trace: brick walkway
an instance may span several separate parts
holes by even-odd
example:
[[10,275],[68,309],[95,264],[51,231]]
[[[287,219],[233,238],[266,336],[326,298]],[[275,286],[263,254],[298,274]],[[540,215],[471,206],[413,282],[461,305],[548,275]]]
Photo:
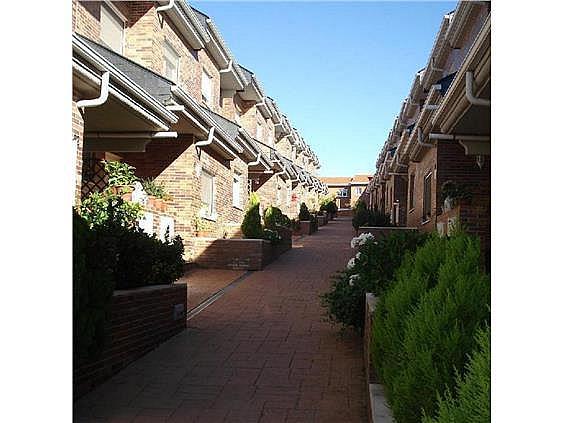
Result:
[[319,304],[319,295],[328,288],[330,275],[345,265],[350,256],[351,223],[349,219],[330,222],[317,233],[296,242],[292,251],[286,253],[262,271],[252,273],[238,286],[188,322],[188,329],[133,364],[76,403],[77,421],[140,422],[367,422],[361,339],[352,335],[340,336],[338,329],[323,321],[323,312]]
[[226,287],[229,283],[246,273],[244,271],[236,270],[206,269],[196,268],[186,272],[182,278],[177,282],[182,283],[187,283],[188,310],[192,309],[221,289]]

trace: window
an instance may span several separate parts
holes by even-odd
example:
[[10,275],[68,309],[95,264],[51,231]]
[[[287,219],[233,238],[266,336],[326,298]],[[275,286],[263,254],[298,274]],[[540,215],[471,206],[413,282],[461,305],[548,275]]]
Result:
[[337,197],[341,198],[345,198],[348,197],[348,192],[347,188],[341,188],[337,193]]
[[356,195],[361,195],[363,191],[363,187],[355,187],[355,191]]
[[167,78],[174,82],[177,82],[178,78],[179,60],[179,56],[169,43],[165,41],[164,48],[164,64],[165,68],[164,73]]
[[425,221],[430,219],[431,215],[431,199],[432,197],[431,192],[432,172],[429,172],[424,180],[423,213],[423,220]]
[[100,16],[100,38],[103,43],[104,44],[113,50],[121,54],[123,51],[124,25],[124,21],[117,16],[107,5],[101,5]]
[[205,103],[210,104],[210,103],[212,99],[212,86],[211,77],[204,69],[202,72],[202,98]]
[[414,208],[414,186],[415,176],[413,173],[409,178],[409,208],[410,210]]
[[206,171],[202,171],[201,178],[201,185],[202,217],[213,219],[215,218],[215,192],[214,179],[212,175]]
[[236,173],[234,173],[233,178],[233,206],[237,208],[241,208],[241,178],[240,174]]
[[257,122],[257,140],[262,141],[263,139],[263,128],[261,123],[259,122]]

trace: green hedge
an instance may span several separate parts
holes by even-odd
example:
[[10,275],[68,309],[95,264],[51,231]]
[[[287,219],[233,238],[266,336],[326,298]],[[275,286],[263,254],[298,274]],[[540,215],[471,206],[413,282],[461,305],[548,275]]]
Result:
[[351,327],[357,330],[362,330],[364,323],[365,295],[368,291],[380,296],[392,281],[396,269],[398,268],[405,253],[414,250],[425,241],[427,235],[412,231],[401,231],[390,235],[376,242],[371,234],[362,234],[351,241],[351,247],[360,249],[355,258],[349,262],[349,266],[333,276],[331,290],[321,296],[321,304],[325,309],[330,320],[345,327]]
[[73,311],[74,349],[75,357],[82,358],[96,356],[104,346],[104,330],[108,315],[110,302],[114,289],[127,289],[158,284],[170,284],[182,276],[184,264],[183,257],[184,248],[182,240],[179,236],[163,242],[154,235],[150,236],[134,226],[124,226],[129,217],[119,213],[113,213],[109,204],[110,211],[98,214],[107,216],[103,219],[86,219],[73,210]]
[[104,345],[104,330],[109,314],[109,306],[115,285],[115,272],[117,261],[117,244],[118,240],[105,230],[90,230],[88,223],[73,209],[73,353],[76,358],[85,358],[97,355]]
[[459,233],[449,239],[433,236],[413,254],[407,255],[397,273],[397,280],[382,297],[374,317],[371,353],[376,370],[385,387],[386,393],[395,418],[398,423],[420,422],[424,411],[431,416],[437,409],[437,394],[454,387],[456,371],[462,369],[466,361],[466,355],[476,347],[474,335],[478,329],[489,321],[490,285],[488,276],[483,273],[480,267],[480,251],[478,238]]
[[353,209],[352,226],[357,230],[362,226],[387,227],[393,226],[390,222],[389,215],[384,214],[377,210],[372,210],[368,209],[366,203],[360,199],[354,206]]
[[466,375],[456,374],[456,390],[454,396],[449,389],[439,397],[436,418],[425,416],[422,423],[489,423],[491,419],[491,357],[490,353],[491,335],[490,327],[483,330],[479,330],[476,335],[476,342],[479,348],[474,351],[466,367]]

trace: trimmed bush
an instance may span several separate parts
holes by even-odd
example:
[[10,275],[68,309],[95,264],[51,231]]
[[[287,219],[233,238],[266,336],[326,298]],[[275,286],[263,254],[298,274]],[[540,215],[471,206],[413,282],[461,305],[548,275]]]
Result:
[[352,223],[353,227],[357,230],[362,226],[388,227],[393,226],[390,222],[389,215],[382,213],[377,210],[372,210],[368,209],[366,203],[360,199],[355,205],[353,209],[353,216]]
[[260,209],[259,211],[260,202],[257,193],[251,193],[249,200],[249,204],[246,212],[241,227],[244,237],[250,239],[263,239],[263,230],[261,222]]
[[341,324],[343,328],[350,327],[361,331],[364,326],[365,293],[370,292],[379,295],[385,291],[393,279],[394,273],[401,263],[403,257],[406,252],[413,251],[425,241],[427,235],[412,231],[405,231],[392,234],[376,242],[371,234],[363,234],[351,241],[351,247],[360,249],[348,268],[333,276],[331,290],[321,296],[322,304],[327,310],[327,314],[331,321]]
[[489,320],[490,287],[489,277],[480,270],[480,251],[478,239],[459,233],[449,239],[440,239],[433,235],[413,256],[408,255],[398,271],[397,280],[385,294],[377,308],[374,319],[371,353],[376,370],[383,383],[397,423],[420,422],[423,410],[428,414],[435,414],[437,407],[436,393],[454,387],[456,371],[462,369],[466,360],[466,354],[476,347],[475,332]]
[[300,205],[299,216],[298,216],[300,221],[309,221],[311,218],[311,216],[308,208],[306,204],[302,202]]
[[443,396],[439,396],[436,419],[424,415],[423,423],[489,423],[491,419],[491,357],[490,353],[491,335],[490,327],[483,330],[479,330],[476,335],[477,350],[473,352],[466,366],[466,373],[463,377],[460,373],[456,375],[456,396],[447,389]]
[[98,355],[104,345],[104,330],[109,314],[109,306],[115,284],[115,271],[117,260],[117,239],[105,228],[92,229],[86,221],[73,209],[73,351],[75,359],[83,359]]
[[369,216],[369,212],[365,202],[358,200],[353,208],[353,212],[352,225],[357,231],[360,226],[364,226],[368,221]]
[[149,235],[139,229],[132,230],[122,230],[119,236],[119,257],[117,263],[115,279],[116,283],[116,289],[129,289],[144,286],[172,283],[182,276],[184,269],[184,263],[183,258],[184,248],[181,236],[176,236],[171,242],[167,239],[164,243],[154,235]]
[[269,206],[264,213],[264,227],[273,230],[278,226],[290,227],[291,223],[289,217],[282,213],[282,211],[278,208],[273,206]]
[[320,211],[325,211],[330,215],[335,216],[338,210],[337,203],[336,205],[336,200],[332,197],[327,197],[323,199],[322,199],[320,203]]

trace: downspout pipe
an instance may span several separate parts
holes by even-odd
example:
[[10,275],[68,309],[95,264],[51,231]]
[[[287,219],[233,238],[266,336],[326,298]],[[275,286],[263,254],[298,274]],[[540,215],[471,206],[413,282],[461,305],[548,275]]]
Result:
[[221,73],[226,73],[231,71],[232,69],[233,60],[231,59],[230,58],[228,65],[229,66],[225,69],[221,70],[218,71]]
[[261,156],[261,152],[259,152],[255,161],[249,162],[248,161],[247,166],[251,166],[258,165],[260,162]]
[[165,11],[171,9],[174,5],[175,0],[170,0],[168,4],[161,6],[157,7],[156,11],[159,12]]
[[472,71],[467,71],[465,75],[465,92],[467,100],[473,105],[491,107],[491,100],[479,98],[475,97],[474,92],[473,86],[474,82],[474,77]]
[[83,108],[96,107],[104,104],[107,100],[109,92],[109,82],[110,72],[106,70],[101,77],[100,96],[94,99],[80,100],[76,103],[78,108]]
[[423,147],[433,148],[434,146],[434,144],[430,143],[424,143],[423,140],[423,135],[420,127],[418,127],[417,137],[418,145],[422,146]]
[[286,165],[284,162],[282,171],[276,173],[272,176],[278,176],[284,173],[286,173]]
[[212,126],[209,132],[207,140],[204,140],[196,142],[195,147],[199,148],[210,145],[212,143],[214,135],[215,127]]

